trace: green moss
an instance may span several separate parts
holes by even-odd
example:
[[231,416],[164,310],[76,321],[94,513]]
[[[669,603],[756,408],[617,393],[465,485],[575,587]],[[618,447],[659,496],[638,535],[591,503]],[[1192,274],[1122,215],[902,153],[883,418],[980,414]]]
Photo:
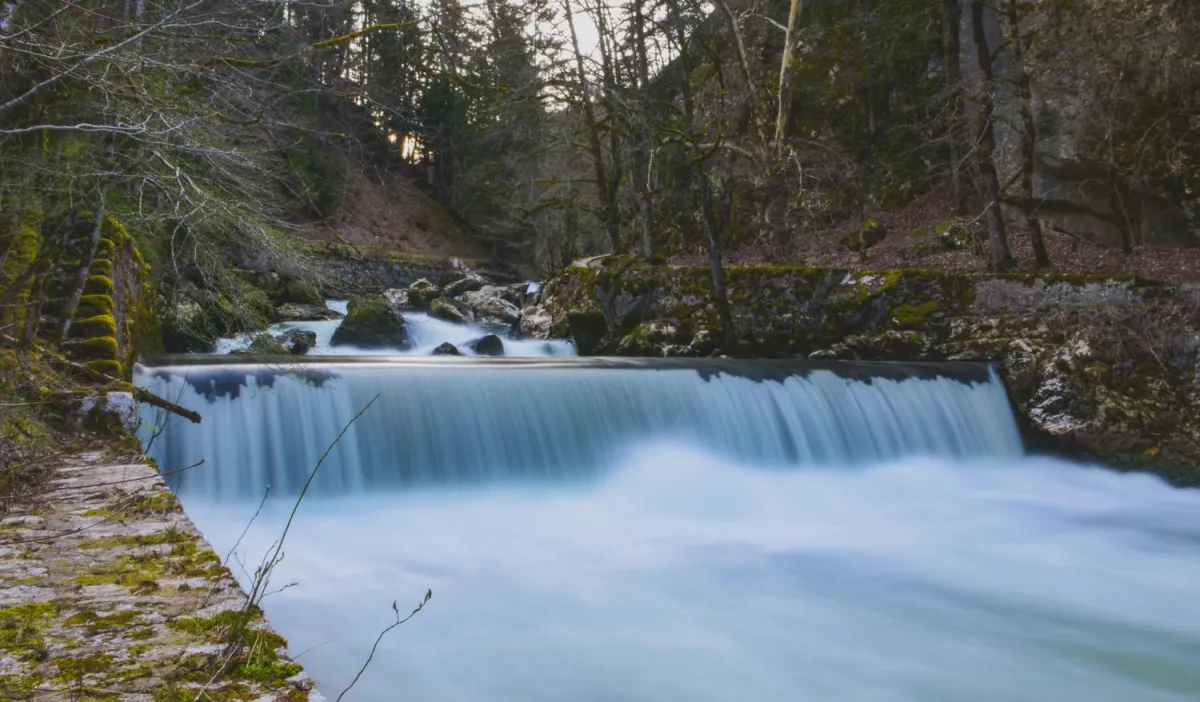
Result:
[[91,636],[108,631],[127,628],[132,621],[138,617],[138,611],[131,609],[119,611],[104,615],[89,611],[81,611],[63,621],[64,625],[85,627],[87,634]]
[[58,611],[56,605],[51,602],[34,603],[18,605],[0,609],[0,650],[23,659],[39,660],[46,655],[45,643],[39,631],[57,616]]
[[90,675],[95,675],[107,671],[113,663],[113,657],[107,654],[98,653],[87,656],[67,658],[54,661],[54,664],[59,671],[58,680],[68,684],[77,682]]
[[87,361],[83,363],[85,369],[101,376],[109,378],[118,378],[122,377],[122,366],[118,361],[106,359],[95,360]]
[[74,338],[113,337],[114,341],[117,333],[116,320],[112,315],[99,315],[91,317],[78,319],[70,325],[70,335]]
[[906,304],[901,304],[892,308],[889,313],[894,323],[900,326],[914,326],[926,323],[929,317],[942,310],[943,304],[937,301],[930,301],[918,305]]
[[112,295],[114,291],[114,287],[111,277],[104,275],[89,275],[85,283],[84,292],[89,295]]
[[114,313],[114,303],[113,298],[109,295],[84,295],[80,299],[76,312],[76,318],[89,318],[97,316],[112,316]]
[[80,341],[77,348],[79,357],[88,360],[117,360],[119,351],[117,340],[114,336],[104,336],[85,339]]
[[96,258],[92,263],[89,269],[89,273],[92,275],[106,276],[111,277],[113,268],[113,261],[110,259],[106,259]]
[[116,584],[142,592],[148,592],[158,588],[158,581],[167,578],[198,578],[222,576],[228,572],[214,552],[197,539],[189,538],[189,540],[174,544],[168,552],[156,550],[134,553],[126,553],[97,563],[89,570],[76,576],[72,581],[79,586],[91,586],[105,584]]

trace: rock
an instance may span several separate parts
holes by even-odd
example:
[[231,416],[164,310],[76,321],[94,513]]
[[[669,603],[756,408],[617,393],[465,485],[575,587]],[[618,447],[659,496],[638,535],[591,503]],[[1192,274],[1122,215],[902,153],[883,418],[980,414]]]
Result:
[[313,305],[294,303],[285,303],[276,308],[274,315],[275,319],[282,322],[303,321],[324,321],[341,319],[344,315],[337,311],[321,305]]
[[309,330],[295,329],[290,329],[275,337],[292,355],[303,355],[316,346],[317,340],[317,336],[315,332]]
[[868,219],[862,226],[859,232],[852,233],[843,237],[841,243],[850,250],[862,254],[885,239],[887,235],[887,228],[875,219]]
[[234,350],[230,354],[257,355],[287,355],[291,353],[277,338],[270,334],[265,333],[257,335],[252,342],[247,348]]
[[335,331],[331,343],[335,345],[353,345],[369,348],[380,348],[391,347],[401,349],[408,347],[407,332],[403,318],[393,310],[383,295],[356,297],[350,300],[348,308],[349,313]]
[[616,353],[620,355],[654,356],[689,355],[681,352],[681,348],[686,350],[688,338],[677,319],[658,319],[639,325],[619,342]]
[[448,342],[444,342],[433,350],[432,354],[436,356],[460,356],[462,355],[456,346]]
[[422,278],[413,282],[408,289],[408,301],[414,309],[427,310],[434,299],[442,296],[442,290],[435,284],[426,279]]
[[121,429],[130,433],[136,431],[140,423],[137,405],[132,393],[127,391],[111,391],[103,393],[92,392],[80,398],[70,414],[71,421],[77,426],[94,430],[110,430]]
[[294,279],[287,282],[283,289],[282,302],[290,302],[294,303],[321,306],[325,304],[324,296],[311,284],[302,280]]
[[467,343],[469,348],[473,349],[478,355],[487,356],[504,356],[504,347],[502,339],[498,336],[494,334],[490,334],[481,338]]
[[209,328],[208,321],[201,305],[194,301],[186,298],[181,298],[178,302],[166,308],[161,319],[164,350],[173,353],[205,353],[213,351],[214,346],[213,335]]
[[551,336],[552,318],[548,311],[541,305],[533,305],[522,310],[518,326],[520,336],[541,339],[549,339]]
[[474,272],[467,272],[463,277],[445,286],[443,290],[443,294],[448,297],[457,297],[465,293],[477,291],[490,283],[487,279]]
[[412,307],[408,290],[400,288],[386,289],[382,294],[387,301],[389,306],[398,315],[401,311],[411,309]]
[[463,304],[469,309],[477,320],[486,317],[494,317],[509,325],[517,323],[520,317],[520,310],[516,305],[500,296],[500,288],[488,286],[477,291],[465,293],[462,297]]
[[441,297],[434,300],[430,303],[430,316],[439,319],[450,322],[459,323],[466,323],[470,321],[468,314],[464,310],[459,309],[459,305],[449,298],[445,297]]

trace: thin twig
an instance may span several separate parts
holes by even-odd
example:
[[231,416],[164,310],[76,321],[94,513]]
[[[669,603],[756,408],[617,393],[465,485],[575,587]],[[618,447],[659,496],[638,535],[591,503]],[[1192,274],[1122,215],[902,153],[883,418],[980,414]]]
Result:
[[408,616],[401,619],[399,613],[397,602],[393,602],[392,608],[396,615],[396,621],[381,631],[374,643],[366,660],[350,684],[340,693],[334,702],[341,702],[342,698],[353,688],[372,661],[378,647],[384,636],[393,629],[406,622],[422,610],[425,605],[432,597],[432,590],[429,589],[424,598]]

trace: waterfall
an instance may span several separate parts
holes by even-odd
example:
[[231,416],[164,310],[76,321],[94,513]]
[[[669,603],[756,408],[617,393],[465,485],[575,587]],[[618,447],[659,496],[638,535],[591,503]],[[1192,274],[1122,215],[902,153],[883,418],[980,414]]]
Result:
[[[1022,454],[1021,441],[1002,385],[987,367],[964,364],[896,366],[846,363],[829,364],[566,360],[530,362],[483,362],[473,359],[360,361],[294,365],[214,364],[139,367],[135,383],[203,415],[198,426],[176,418],[164,419],[149,451],[166,473],[205,459],[205,465],[167,476],[177,491],[224,499],[259,499],[269,485],[273,494],[296,494],[327,447],[356,414],[378,395],[378,399],[349,429],[316,475],[312,490],[325,495],[373,492],[413,485],[466,485],[591,479],[631,447],[648,441],[672,440],[771,470],[807,466],[854,466],[915,456],[948,458],[1013,457]],[[148,421],[142,430],[148,442],[156,427]]]

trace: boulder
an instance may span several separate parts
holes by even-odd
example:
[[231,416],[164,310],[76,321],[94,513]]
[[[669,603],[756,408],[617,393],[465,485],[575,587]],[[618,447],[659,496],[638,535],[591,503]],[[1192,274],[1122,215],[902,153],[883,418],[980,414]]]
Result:
[[456,346],[448,342],[444,342],[433,350],[432,354],[436,356],[460,356],[462,355]]
[[465,293],[477,291],[489,284],[487,279],[474,272],[467,272],[464,276],[457,280],[446,285],[443,290],[443,294],[448,297],[457,297]]
[[324,296],[310,283],[298,279],[294,279],[287,282],[283,290],[281,301],[286,302],[319,306],[323,306],[325,302]]
[[317,344],[317,336],[315,332],[309,330],[295,329],[290,329],[274,337],[293,355],[303,355],[309,352]]
[[165,310],[161,318],[164,350],[173,353],[202,353],[211,352],[214,347],[213,335],[209,328],[209,324],[204,311],[200,304],[190,299],[181,298],[172,305],[163,305]]
[[442,290],[435,284],[426,279],[422,278],[413,282],[408,289],[408,300],[413,308],[421,310],[428,310],[432,301],[442,296]]
[[398,288],[384,290],[382,294],[387,301],[390,308],[398,314],[403,310],[407,310],[412,308],[408,289]]
[[467,344],[477,354],[483,356],[504,356],[504,347],[502,339],[498,336],[494,334],[489,334],[479,339],[472,341]]
[[457,303],[451,299],[446,297],[441,297],[434,300],[430,303],[430,315],[435,318],[450,322],[459,323],[466,323],[470,321],[468,313],[460,308],[461,303]]
[[313,305],[294,303],[285,303],[276,308],[274,315],[275,319],[282,322],[303,321],[324,321],[341,319],[344,315],[337,311],[321,305]]
[[385,347],[406,348],[408,344],[407,331],[402,316],[393,310],[383,295],[356,297],[349,301],[348,314],[336,330],[331,341],[332,345],[354,345],[369,348],[381,348]]
[[540,304],[523,309],[518,325],[520,336],[541,339],[549,339],[551,336],[552,318],[549,312]]
[[234,350],[230,354],[261,355],[287,355],[291,353],[278,339],[270,334],[265,333],[257,335],[252,342],[247,348]]
[[517,323],[520,318],[520,309],[513,303],[501,297],[499,288],[488,286],[477,291],[465,293],[462,297],[462,302],[472,313],[476,320],[489,317],[495,318],[508,325]]

